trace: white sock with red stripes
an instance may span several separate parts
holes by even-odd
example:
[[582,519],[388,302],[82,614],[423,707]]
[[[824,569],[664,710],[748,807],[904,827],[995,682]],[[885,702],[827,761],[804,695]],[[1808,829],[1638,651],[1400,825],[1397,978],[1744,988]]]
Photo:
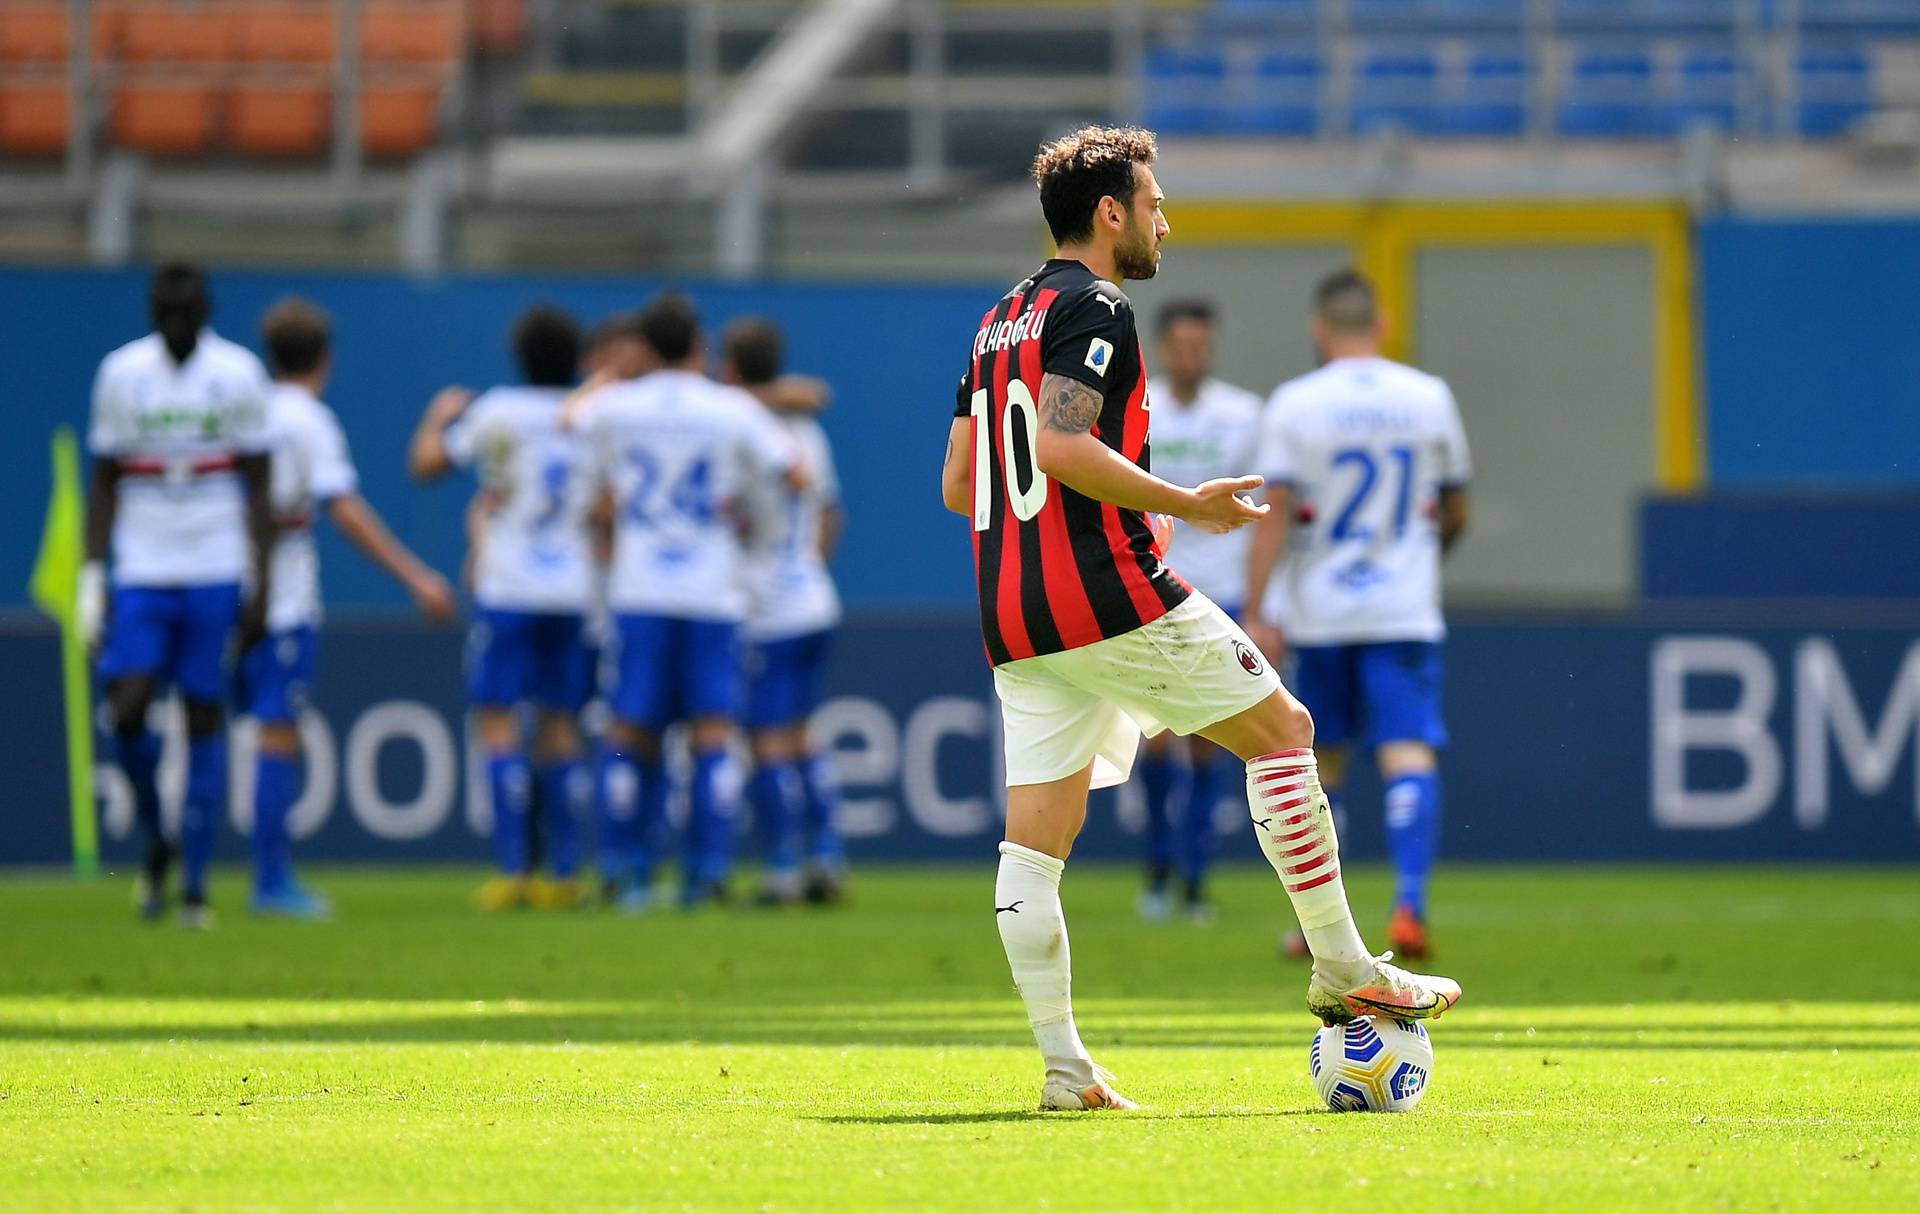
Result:
[[1072,1011],[1070,949],[1058,890],[1065,860],[1003,840],[995,897],[996,921],[1014,980],[1025,1005],[1031,1028],[1045,1060],[1049,1077],[1062,1079],[1079,1089],[1095,1081],[1090,1056],[1078,1034]]
[[1302,747],[1259,757],[1247,763],[1248,802],[1260,847],[1284,885],[1315,960],[1316,971],[1339,987],[1363,981],[1372,971],[1372,959],[1354,923],[1340,875],[1337,838],[1328,799],[1320,787],[1314,751]]

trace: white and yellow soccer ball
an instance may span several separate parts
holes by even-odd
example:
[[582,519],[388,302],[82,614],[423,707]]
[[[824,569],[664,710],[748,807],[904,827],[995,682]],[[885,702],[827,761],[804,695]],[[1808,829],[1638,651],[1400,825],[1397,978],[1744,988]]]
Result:
[[1433,1049],[1427,1030],[1419,1023],[1405,1023],[1383,1017],[1364,1016],[1342,1025],[1323,1027],[1314,1037],[1310,1051],[1310,1072],[1316,1091],[1329,1108],[1337,1112],[1407,1112],[1420,1102],[1432,1077]]

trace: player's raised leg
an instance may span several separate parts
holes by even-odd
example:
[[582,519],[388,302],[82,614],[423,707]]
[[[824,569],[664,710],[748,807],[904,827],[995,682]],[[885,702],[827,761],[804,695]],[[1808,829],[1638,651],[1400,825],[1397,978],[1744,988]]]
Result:
[[1399,1019],[1435,1018],[1458,1002],[1461,988],[1450,979],[1411,973],[1370,954],[1355,927],[1340,873],[1337,838],[1328,801],[1318,782],[1311,715],[1281,686],[1258,704],[1199,731],[1246,761],[1249,806],[1258,842],[1285,887],[1315,960],[1308,993],[1308,1009],[1328,1024],[1379,1013]]

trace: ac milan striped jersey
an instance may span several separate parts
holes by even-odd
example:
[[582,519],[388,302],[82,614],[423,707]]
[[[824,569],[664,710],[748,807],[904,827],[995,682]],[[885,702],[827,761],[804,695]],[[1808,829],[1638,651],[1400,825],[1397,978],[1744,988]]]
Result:
[[985,648],[993,665],[1085,646],[1142,627],[1185,600],[1191,589],[1163,563],[1144,514],[1090,498],[1044,476],[1034,464],[1042,376],[1051,373],[1074,378],[1102,394],[1103,404],[1091,434],[1143,469],[1150,467],[1146,381],[1132,307],[1124,294],[1076,260],[1053,259],[1015,287],[982,319],[959,390],[954,417],[971,419],[974,550]]

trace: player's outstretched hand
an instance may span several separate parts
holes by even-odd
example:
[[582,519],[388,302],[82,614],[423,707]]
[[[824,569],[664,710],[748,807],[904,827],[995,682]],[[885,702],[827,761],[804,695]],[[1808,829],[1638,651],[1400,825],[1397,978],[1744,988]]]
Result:
[[1257,490],[1264,484],[1264,478],[1256,475],[1208,480],[1191,490],[1191,499],[1179,516],[1202,531],[1216,534],[1229,532],[1263,518],[1271,508],[1265,504],[1258,505],[1239,495]]
[[410,586],[410,592],[422,614],[430,621],[436,624],[449,624],[457,617],[458,601],[455,593],[448,581],[436,572],[428,571]]
[[430,400],[426,417],[438,427],[444,428],[458,418],[475,399],[475,393],[464,387],[455,385],[443,388]]

